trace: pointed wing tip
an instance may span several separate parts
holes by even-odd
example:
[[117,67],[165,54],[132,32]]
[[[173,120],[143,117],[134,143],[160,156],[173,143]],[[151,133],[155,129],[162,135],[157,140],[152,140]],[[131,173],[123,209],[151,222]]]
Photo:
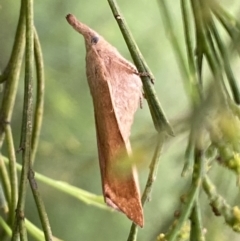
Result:
[[135,224],[142,228],[143,228],[144,224],[143,212],[142,214],[141,212],[141,215],[139,215],[136,217],[132,219],[133,218],[130,218]]
[[143,211],[142,206],[139,199],[133,198],[130,202],[129,200],[126,202],[117,202],[117,200],[114,201],[114,200],[109,197],[106,197],[105,200],[106,204],[115,209],[116,210],[120,211],[125,214],[128,218],[134,222],[134,223],[142,228],[144,226],[144,222]]

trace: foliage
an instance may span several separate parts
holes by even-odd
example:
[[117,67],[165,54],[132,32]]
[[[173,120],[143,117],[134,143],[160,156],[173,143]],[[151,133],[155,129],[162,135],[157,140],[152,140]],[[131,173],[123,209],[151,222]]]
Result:
[[[0,111],[0,185],[0,240],[8,240],[12,235],[12,240],[28,240],[27,232],[33,240],[58,240],[52,233],[63,240],[127,240],[163,240],[237,240],[240,232],[239,190],[240,170],[239,126],[240,120],[240,99],[238,81],[238,66],[240,23],[235,16],[239,5],[238,1],[190,0],[170,1],[158,0],[159,12],[156,4],[145,1],[132,2],[126,1],[119,3],[124,14],[121,13],[115,1],[83,2],[70,1],[64,2],[54,1],[33,3],[33,0],[22,0],[20,4],[2,3],[0,21],[2,31],[0,36],[2,40],[0,65],[2,72],[0,78],[2,87]],[[64,17],[69,12],[79,13],[80,19],[95,29],[117,46],[124,45],[117,40],[121,38],[108,6],[112,9],[113,15],[127,21],[118,22],[130,53],[139,72],[149,73],[142,77],[145,95],[150,111],[147,106],[137,114],[132,139],[135,152],[134,157],[139,168],[143,195],[142,202],[152,201],[145,206],[145,227],[140,231],[133,223],[129,234],[129,221],[121,214],[114,212],[104,204],[102,196],[94,194],[101,192],[97,159],[93,115],[89,93],[85,79],[83,43],[68,26]],[[170,43],[179,67],[179,73],[173,59]],[[119,47],[120,51],[128,55],[126,47]],[[148,175],[146,167],[150,161],[153,156]],[[27,188],[29,182],[33,196]],[[151,84],[153,77],[154,72],[155,85]],[[160,166],[158,176],[156,180],[158,164]],[[179,174],[183,165],[182,179]],[[166,145],[162,151],[163,139]],[[132,36],[136,38],[138,48]],[[35,170],[45,174],[34,173]],[[175,137],[171,136],[173,130]],[[162,155],[159,162],[160,151]]]

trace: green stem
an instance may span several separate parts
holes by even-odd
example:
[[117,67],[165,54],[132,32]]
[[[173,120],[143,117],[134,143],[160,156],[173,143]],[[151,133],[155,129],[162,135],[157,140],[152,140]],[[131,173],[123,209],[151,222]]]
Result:
[[215,25],[212,19],[209,17],[210,18],[209,23],[210,30],[211,30],[216,41],[221,54],[224,67],[229,83],[234,99],[237,104],[240,104],[240,94],[238,85],[231,68],[229,57],[225,47],[219,35]]
[[38,211],[43,229],[44,234],[45,236],[45,240],[50,241],[52,241],[53,240],[52,233],[48,217],[46,212],[45,207],[43,202],[39,191],[38,190],[38,186],[36,181],[34,177],[34,173],[30,168],[29,172],[28,177],[30,185]]
[[11,188],[11,200],[9,204],[10,214],[10,223],[12,227],[14,219],[14,218],[18,195],[18,180],[16,164],[16,160],[14,144],[13,140],[12,131],[10,125],[6,124],[5,127],[6,140],[8,149],[9,163],[9,172]]
[[194,205],[190,219],[191,219],[191,228],[190,237],[190,241],[205,241],[205,238],[203,232],[203,227],[202,223],[200,207],[199,200],[196,200],[195,205]]
[[37,83],[37,89],[36,104],[34,114],[33,126],[32,141],[32,143],[31,162],[34,163],[35,158],[38,145],[39,139],[42,123],[43,114],[44,102],[44,89],[45,85],[44,72],[44,66],[42,52],[40,43],[36,29],[35,28],[34,35],[34,47],[35,63],[36,67]]
[[190,83],[189,84],[191,89],[190,93],[191,99],[192,104],[193,102],[193,106],[197,106],[200,103],[202,92],[200,83],[198,79],[198,74],[194,58],[194,49],[192,43],[192,38],[190,28],[191,28],[190,23],[190,17],[189,17],[187,1],[185,0],[181,0],[181,6],[183,19],[184,29],[185,40],[186,44],[188,57],[189,71],[189,79]]
[[212,11],[216,17],[220,22],[223,26],[231,38],[235,41],[237,40],[237,37],[239,33],[239,31],[236,26],[235,22],[233,22],[230,20],[225,18],[222,13],[217,6],[217,9],[214,4],[214,8],[212,5],[211,8]]
[[215,1],[211,3],[210,2],[210,6],[212,11],[223,26],[228,33],[229,35],[232,39],[234,46],[237,50],[239,55],[240,55],[240,47],[239,43],[240,33],[240,23],[235,17],[231,15],[217,3]]
[[[8,214],[9,212],[9,210],[5,195],[3,189],[2,183],[0,181],[0,212],[1,216],[3,214],[4,216]],[[0,237],[1,235],[1,229],[0,231]]]
[[229,13],[222,7],[220,6],[218,0],[217,2],[212,0],[213,1],[209,2],[210,6],[213,11],[219,12],[219,15],[223,16],[232,26],[233,27],[239,30],[240,30],[240,22],[236,19],[238,18],[236,18]]
[[26,228],[24,222],[24,214],[25,204],[27,189],[27,179],[31,161],[31,150],[32,128],[33,102],[33,72],[34,52],[33,35],[34,37],[33,16],[33,0],[26,0],[23,2],[26,12],[26,43],[25,66],[25,77],[24,100],[23,113],[22,126],[21,141],[20,146],[22,150],[22,170],[20,179],[19,196],[17,205],[15,222],[13,232],[12,241],[16,240],[17,233],[20,232],[20,237],[21,241],[26,241],[27,239]]
[[114,16],[116,19],[125,40],[134,62],[137,68],[139,73],[147,73],[147,75],[141,75],[144,91],[145,96],[147,100],[152,117],[155,127],[158,132],[166,131],[168,134],[173,135],[173,131],[165,115],[157,96],[154,88],[151,82],[153,78],[151,73],[141,54],[125,21],[123,17],[115,0],[107,0],[110,6]]
[[163,240],[172,241],[176,240],[177,237],[182,227],[189,217],[191,213],[195,203],[198,197],[200,188],[201,186],[202,178],[202,174],[204,166],[203,154],[201,150],[195,149],[195,163],[194,167],[193,180],[189,194],[188,194],[186,202],[184,202],[184,206],[181,211],[180,216],[174,223],[174,224],[170,230],[166,235],[162,234],[158,237],[162,237],[158,240]]
[[[11,202],[11,186],[9,178],[9,174],[8,174],[6,166],[4,160],[3,156],[0,153],[0,187],[1,191],[0,196],[1,208],[2,212],[3,210],[4,216],[9,214],[9,205]],[[0,229],[0,240],[5,240],[6,232]]]
[[239,233],[240,231],[240,210],[238,206],[231,207],[221,195],[219,195],[217,191],[215,186],[207,175],[205,175],[203,179],[203,188],[209,199],[212,209],[216,215],[221,215],[224,217],[225,221],[234,231]]
[[[203,232],[203,228],[201,216],[200,206],[199,202],[200,202],[199,198],[199,194],[198,194],[195,201],[190,218],[191,222],[191,224],[190,241],[204,241],[205,239]],[[204,169],[204,165],[205,165],[203,157],[203,153],[202,149],[203,145],[202,140],[203,142],[203,138],[201,133],[198,133],[198,135],[199,139],[195,141],[195,146],[197,146],[194,150],[194,170],[192,178],[192,185],[197,185],[200,181],[202,187],[202,181]]]
[[193,133],[195,132],[194,128],[192,126],[188,141],[188,144],[185,152],[184,159],[185,159],[184,166],[182,170],[181,176],[184,177],[188,174],[188,173],[193,171],[193,157],[195,142],[195,138]]
[[5,123],[10,123],[16,96],[18,84],[22,61],[25,45],[25,12],[24,5],[22,0],[20,14],[13,48],[8,66],[5,71],[8,74],[3,74],[3,77],[7,79],[4,89],[4,91],[2,99],[2,103],[0,109],[0,149],[3,143],[4,137],[4,127]]
[[219,94],[223,97],[227,96],[226,95],[224,91],[223,78],[222,74],[222,70],[219,59],[215,50],[214,45],[212,41],[210,33],[206,26],[206,21],[209,21],[202,14],[209,10],[204,8],[206,7],[201,5],[204,4],[198,0],[191,0],[192,7],[195,23],[197,34],[201,39],[201,41],[202,47],[208,63],[213,74],[213,77],[217,86],[219,90]]
[[9,204],[11,201],[11,186],[10,182],[9,177],[6,166],[3,160],[3,157],[0,153],[0,179],[2,180],[1,183],[3,186],[4,194],[6,195],[6,199]]
[[0,217],[0,226],[4,229],[8,236],[11,236],[12,232],[11,229],[1,216]]
[[[40,133],[42,123],[44,103],[44,86],[45,82],[44,77],[44,68],[43,59],[40,42],[37,33],[36,29],[34,29],[34,52],[36,68],[37,76],[37,91],[36,104],[33,123],[32,138],[32,142],[31,144],[32,150],[30,154],[31,156],[30,158],[31,162],[30,166],[33,165],[37,149]],[[28,177],[30,185],[34,198],[37,208],[38,212],[41,222],[45,237],[45,239],[49,241],[53,239],[52,233],[47,213],[45,209],[45,206],[39,191],[37,183],[35,179],[33,170],[30,168],[28,173]]]
[[[166,3],[165,0],[158,0],[159,5],[160,7],[162,20],[165,25],[165,31],[166,31],[172,45],[179,67],[179,69],[182,75],[183,82],[186,92],[190,97],[191,103],[194,103],[198,98],[198,91],[196,88],[197,84],[196,80],[196,76],[192,75],[194,73],[189,73],[182,51],[179,44],[178,39],[175,32],[174,31],[173,25],[171,20],[169,11]],[[193,98],[195,100],[192,102]],[[188,27],[188,25],[184,27]],[[186,36],[187,38],[188,40],[188,36]],[[190,49],[190,46],[186,46],[189,47]]]

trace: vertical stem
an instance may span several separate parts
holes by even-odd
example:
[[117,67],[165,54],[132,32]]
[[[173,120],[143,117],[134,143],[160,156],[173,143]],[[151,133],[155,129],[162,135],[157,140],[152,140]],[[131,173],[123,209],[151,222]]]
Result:
[[190,89],[191,101],[193,104],[193,106],[197,106],[201,100],[201,96],[202,92],[200,83],[198,79],[198,74],[197,69],[195,64],[194,53],[194,48],[192,44],[191,29],[189,16],[187,2],[186,0],[181,0],[181,5],[183,21],[184,29],[185,40],[186,44],[188,60],[189,70],[189,81]]
[[6,195],[6,199],[8,203],[10,203],[11,197],[11,186],[10,182],[9,177],[6,166],[3,160],[3,156],[0,154],[0,177],[1,183],[3,187],[4,193]]
[[10,214],[10,221],[11,227],[13,224],[15,211],[17,203],[18,193],[18,180],[17,173],[16,160],[14,144],[13,139],[12,132],[11,128],[9,124],[6,124],[5,127],[6,140],[8,149],[9,163],[9,172],[11,188],[11,199],[9,204]]
[[107,0],[110,6],[114,16],[116,19],[120,29],[128,47],[130,53],[139,73],[147,73],[147,75],[141,75],[143,85],[144,93],[148,103],[150,112],[151,113],[155,128],[159,133],[166,131],[168,134],[173,135],[173,131],[168,121],[162,108],[159,100],[157,96],[154,88],[152,84],[152,76],[151,72],[149,73],[149,69],[142,56],[135,42],[131,33],[128,28],[126,23],[123,17],[115,0]]
[[4,126],[6,123],[10,123],[11,119],[17,91],[18,83],[21,67],[24,49],[25,47],[25,10],[23,2],[25,0],[21,0],[21,7],[16,34],[15,36],[15,40],[9,63],[8,62],[7,72],[5,75],[7,80],[5,85],[4,90],[1,107],[0,108],[0,149],[3,143],[4,137]]
[[37,149],[38,145],[39,137],[41,129],[42,123],[43,114],[44,102],[44,90],[45,86],[44,71],[44,66],[42,52],[40,43],[36,29],[35,28],[34,35],[34,50],[35,60],[37,79],[37,90],[36,103],[34,117],[33,125],[32,142],[31,162],[33,163],[34,162]]
[[31,151],[32,129],[33,102],[33,71],[34,51],[33,38],[34,34],[33,23],[33,0],[24,0],[24,4],[26,12],[26,46],[25,69],[25,77],[24,100],[22,128],[21,142],[20,146],[22,150],[22,170],[20,179],[19,196],[16,212],[12,241],[16,241],[18,232],[20,232],[20,237],[21,241],[26,241],[27,237],[26,228],[24,222],[24,216],[25,202],[27,190],[27,179],[30,166]]

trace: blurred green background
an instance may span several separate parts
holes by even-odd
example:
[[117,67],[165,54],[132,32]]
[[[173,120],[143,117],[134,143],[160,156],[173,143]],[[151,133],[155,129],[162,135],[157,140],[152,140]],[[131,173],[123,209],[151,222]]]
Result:
[[[94,29],[119,50],[125,58],[130,59],[129,53],[106,0],[73,1],[50,0],[52,1],[34,1],[35,23],[41,41],[45,64],[46,88],[45,108],[42,131],[34,170],[49,177],[67,182],[81,188],[97,194],[101,194],[100,174],[97,153],[92,103],[85,74],[85,48],[83,38],[68,25],[65,19],[66,14],[72,13],[89,26]],[[176,62],[164,28],[156,1],[140,0],[136,1],[120,0],[119,4],[138,45],[142,53],[156,78],[155,87],[163,107],[169,119],[175,119],[184,116],[188,110],[188,103]],[[127,239],[131,222],[123,215],[117,212],[110,212],[98,209],[80,202],[45,185],[38,183],[44,200],[54,235],[66,241],[114,240],[118,241]],[[161,158],[157,180],[154,184],[151,202],[145,206],[145,227],[139,230],[139,241],[148,240],[154,240],[159,233],[166,231],[173,218],[174,211],[179,208],[179,197],[189,185],[188,180],[180,177],[187,138],[186,134],[173,138],[166,144]],[[132,145],[140,147],[144,155],[144,163],[138,171],[142,190],[148,174],[148,165],[153,154],[155,142],[152,136],[155,132],[146,101],[144,101],[143,109],[139,109],[136,115],[132,133]],[[0,70],[3,70],[9,58],[12,46],[19,13],[20,1],[0,1]],[[206,208],[203,212],[204,216],[204,225],[207,229],[207,240],[239,240],[239,236],[235,234],[224,224],[224,220],[213,216],[204,193],[203,198]],[[19,144],[23,99],[23,78],[21,78],[12,124],[14,132],[16,149]],[[185,52],[179,1],[169,1],[173,23],[183,49]],[[234,198],[238,192],[233,175],[227,173],[219,184],[223,190],[227,190],[227,195]],[[26,215],[35,225],[40,225],[33,198],[29,189],[26,207]],[[226,0],[222,2],[230,12],[239,13],[239,2],[235,0]],[[220,175],[223,176],[223,170],[219,168]],[[18,161],[21,162],[21,155],[18,155]]]

